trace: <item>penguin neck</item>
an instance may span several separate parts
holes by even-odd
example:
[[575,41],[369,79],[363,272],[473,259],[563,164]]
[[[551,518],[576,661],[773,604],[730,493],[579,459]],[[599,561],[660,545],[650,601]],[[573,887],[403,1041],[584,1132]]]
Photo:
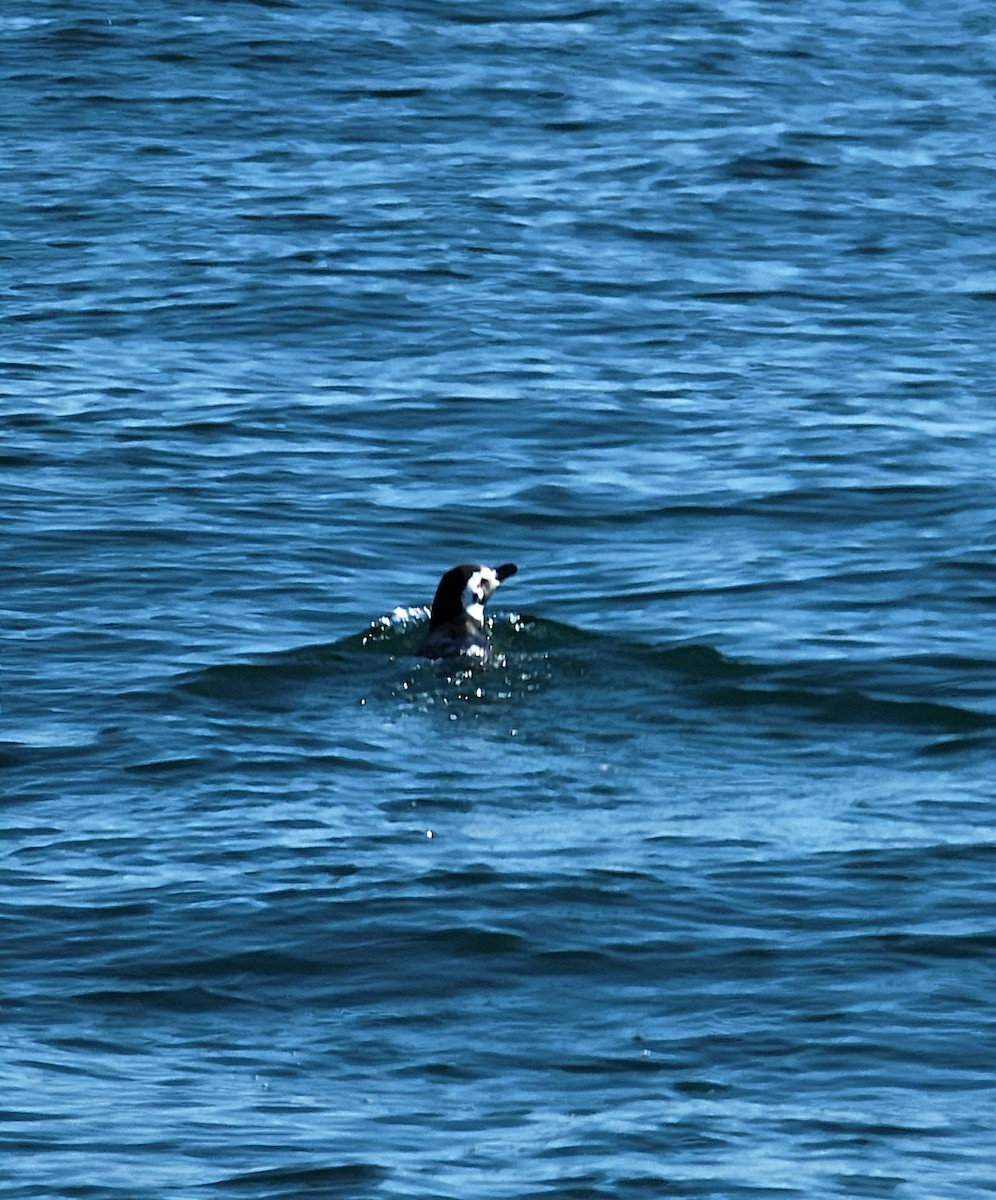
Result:
[[429,626],[430,630],[446,626],[459,625],[475,631],[483,631],[485,627],[484,605],[480,603],[474,603],[467,607],[459,607],[448,612],[436,609],[431,613]]

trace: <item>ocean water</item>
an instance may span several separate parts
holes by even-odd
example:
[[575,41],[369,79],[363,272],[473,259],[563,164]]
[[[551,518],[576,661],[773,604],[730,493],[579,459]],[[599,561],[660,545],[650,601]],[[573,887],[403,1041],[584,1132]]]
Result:
[[[15,1200],[321,1200],[645,1200],[650,1197],[882,1197],[953,1200],[996,1194],[996,562],[994,300],[996,13],[984,2],[754,0],[189,1],[4,0],[0,14],[2,557],[0,979],[0,1185]],[[415,654],[438,575],[464,560],[520,565],[493,601],[495,655],[484,665],[429,664]]]

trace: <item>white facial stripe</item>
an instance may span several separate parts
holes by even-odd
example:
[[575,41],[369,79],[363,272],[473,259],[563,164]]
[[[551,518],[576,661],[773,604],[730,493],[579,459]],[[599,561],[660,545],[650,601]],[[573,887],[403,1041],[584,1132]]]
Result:
[[483,624],[484,620],[483,604],[499,585],[499,581],[494,571],[487,567],[481,567],[470,576],[462,594],[462,604],[465,611],[476,621]]

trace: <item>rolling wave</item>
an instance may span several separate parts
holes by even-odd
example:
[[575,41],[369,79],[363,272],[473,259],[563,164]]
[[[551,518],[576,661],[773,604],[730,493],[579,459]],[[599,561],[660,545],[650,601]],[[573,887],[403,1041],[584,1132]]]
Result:
[[996,715],[984,709],[993,664],[985,660],[932,655],[865,661],[843,659],[762,663],[733,658],[707,644],[654,645],[611,634],[587,631],[558,621],[516,613],[491,618],[492,654],[486,662],[431,662],[417,657],[428,615],[425,609],[404,609],[374,621],[367,630],[333,643],[306,646],[244,662],[215,665],[185,676],[176,683],[177,691],[206,701],[282,710],[299,705],[303,693],[318,692],[331,703],[374,703],[420,709],[528,705],[534,695],[545,708],[589,709],[612,703],[617,718],[638,724],[666,704],[671,711],[696,710],[698,723],[741,723],[747,715],[788,726],[906,730],[921,734],[958,735],[958,741],[939,743],[936,748],[965,748],[984,744],[996,725]]

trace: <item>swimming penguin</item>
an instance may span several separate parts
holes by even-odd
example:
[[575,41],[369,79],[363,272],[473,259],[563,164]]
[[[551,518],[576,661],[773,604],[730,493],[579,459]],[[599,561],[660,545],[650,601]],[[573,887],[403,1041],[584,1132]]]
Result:
[[484,622],[484,605],[501,583],[518,572],[515,564],[507,563],[494,568],[476,564],[464,564],[447,571],[439,582],[432,605],[428,634],[420,652],[424,656],[435,659],[460,655],[483,657],[489,645]]

